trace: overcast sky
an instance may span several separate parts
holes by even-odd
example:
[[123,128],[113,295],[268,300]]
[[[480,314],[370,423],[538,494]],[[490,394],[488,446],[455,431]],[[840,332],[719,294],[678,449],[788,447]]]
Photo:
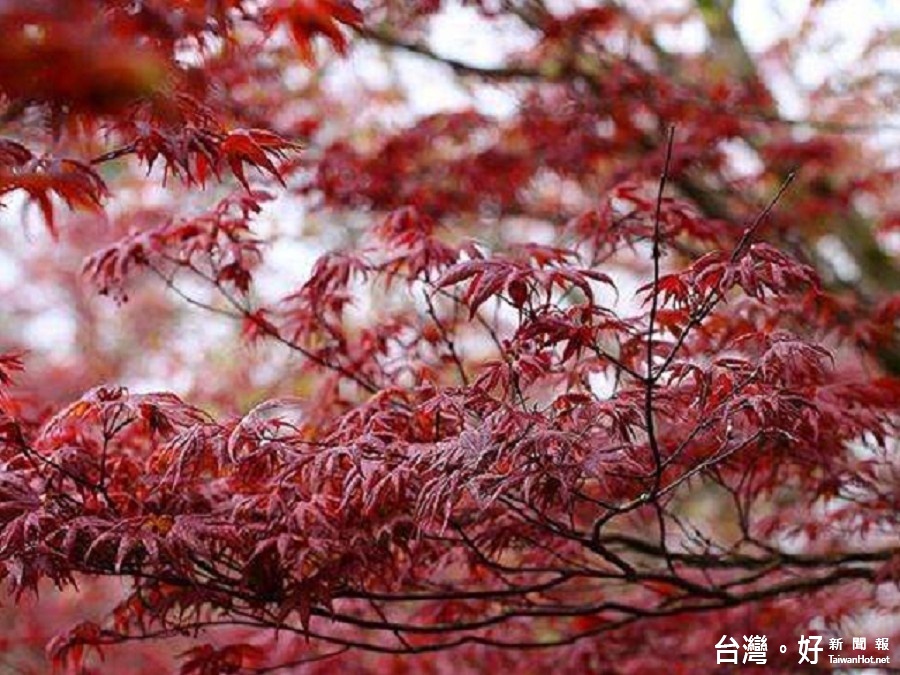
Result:
[[[822,50],[802,58],[795,76],[805,85],[815,85],[828,75],[854,62],[875,30],[888,27],[900,28],[900,0],[831,0],[823,11],[823,29],[816,34],[815,44]],[[433,23],[429,41],[438,53],[483,66],[498,65],[505,51],[527,46],[527,39],[513,31],[495,31],[475,19],[472,8],[452,7]],[[752,51],[763,50],[796,29],[809,4],[808,0],[736,0],[736,16],[743,38]],[[434,69],[420,58],[411,55],[401,58],[400,74],[413,96],[413,104],[418,112],[426,113],[463,105],[469,100],[462,92],[454,91],[442,77],[435,77]],[[662,36],[667,43],[680,49],[703,49],[704,30],[699,23]],[[480,105],[503,113],[514,101],[495,91],[480,92]],[[788,91],[782,91],[781,102],[789,114],[800,114],[797,98]],[[550,5],[593,4],[572,0],[557,0]],[[670,0],[668,4],[677,7],[694,0]],[[627,3],[640,10],[641,1]],[[363,77],[378,77],[373,73],[364,73]]]

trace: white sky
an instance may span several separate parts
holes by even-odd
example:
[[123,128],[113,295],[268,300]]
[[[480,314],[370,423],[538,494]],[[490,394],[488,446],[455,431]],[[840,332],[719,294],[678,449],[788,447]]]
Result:
[[[823,10],[823,30],[816,34],[816,45],[822,52],[808,55],[800,61],[795,75],[802,84],[812,87],[831,73],[852,64],[876,29],[890,27],[900,28],[900,0],[831,0]],[[497,65],[507,51],[527,46],[527,38],[516,32],[489,27],[476,19],[474,9],[452,6],[433,22],[428,40],[437,53],[484,67]],[[795,30],[809,5],[809,0],[737,0],[735,14],[743,38],[753,52],[763,50]],[[418,113],[428,113],[464,105],[470,100],[446,79],[435,75],[435,69],[420,57],[405,55],[400,58],[399,73],[404,83],[413,95],[413,106]],[[695,45],[697,49],[703,48],[703,27],[699,23],[661,36],[663,40],[676,43],[681,50]],[[503,114],[513,103],[512,99],[494,91],[480,91],[478,103],[486,109]],[[779,92],[782,104],[788,114],[800,114],[797,97],[787,90]],[[681,7],[693,0],[667,0],[653,3]],[[557,5],[592,4],[573,0],[557,0]],[[640,11],[643,3],[632,0],[628,5]],[[364,74],[357,71],[357,76],[370,77],[370,73]]]

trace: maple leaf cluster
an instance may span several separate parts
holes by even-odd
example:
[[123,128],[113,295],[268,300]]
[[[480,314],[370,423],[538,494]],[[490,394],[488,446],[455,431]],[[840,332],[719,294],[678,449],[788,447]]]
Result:
[[[897,610],[900,403],[898,263],[888,237],[896,217],[887,156],[816,128],[859,128],[834,91],[819,91],[823,116],[805,135],[781,115],[748,52],[716,41],[740,39],[728,11],[711,2],[683,17],[632,12],[628,3],[552,10],[539,3],[465,3],[470,19],[497,28],[514,21],[530,42],[490,67],[433,51],[424,28],[451,3],[347,2],[343,0],[75,2],[7,2],[0,20],[0,201],[37,205],[64,270],[48,271],[47,258],[17,258],[25,272],[7,297],[10,316],[33,316],[48,278],[77,315],[75,355],[56,354],[11,328],[0,340],[0,584],[11,600],[0,614],[0,651],[22,672],[101,672],[261,673],[270,672],[707,672],[720,634],[767,634],[771,644],[790,644],[813,629],[836,638],[861,623],[896,641],[900,633],[881,618]],[[502,115],[474,108],[390,118],[398,91],[333,93],[327,72],[352,54],[350,36],[368,46],[416,56],[478,91],[495,88],[517,99],[514,112]],[[709,56],[667,50],[654,31],[693,18],[706,24],[713,51],[736,60],[710,71]],[[326,244],[305,272],[273,285],[270,264],[280,246],[317,234]],[[853,262],[853,280],[829,254],[837,240]],[[188,392],[151,391],[146,383],[170,380]],[[758,170],[733,160],[735,145],[754,156]],[[214,320],[229,326],[225,343],[215,341]],[[787,668],[770,652],[771,673]]]

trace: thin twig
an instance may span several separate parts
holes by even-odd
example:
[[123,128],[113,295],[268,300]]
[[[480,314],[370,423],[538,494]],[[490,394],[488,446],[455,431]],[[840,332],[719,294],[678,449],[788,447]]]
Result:
[[656,436],[653,416],[654,390],[656,382],[653,378],[653,361],[655,325],[659,301],[660,261],[661,255],[660,236],[663,197],[669,174],[674,142],[675,126],[670,126],[668,133],[666,152],[662,173],[660,178],[656,202],[652,248],[653,268],[653,287],[647,335],[645,393],[644,410],[648,439],[655,466],[653,488],[650,494],[655,494],[661,482],[662,474],[661,454]]

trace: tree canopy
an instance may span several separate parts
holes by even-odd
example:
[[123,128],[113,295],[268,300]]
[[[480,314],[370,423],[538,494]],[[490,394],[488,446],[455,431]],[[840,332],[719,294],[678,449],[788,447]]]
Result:
[[[136,673],[567,673],[733,672],[715,655],[721,638],[769,640],[759,672],[797,672],[829,661],[803,659],[803,639],[845,640],[831,655],[891,657],[900,639],[900,457],[897,438],[900,406],[900,204],[897,192],[898,29],[877,30],[853,61],[809,82],[798,74],[846,2],[812,1],[789,31],[764,49],[751,48],[732,0],[559,2],[530,0],[11,0],[0,5],[0,267],[0,431],[0,663],[11,672]],[[490,54],[446,49],[446,36],[491,41]],[[850,650],[850,635],[869,635],[868,648]],[[421,107],[426,87],[438,104]]]

